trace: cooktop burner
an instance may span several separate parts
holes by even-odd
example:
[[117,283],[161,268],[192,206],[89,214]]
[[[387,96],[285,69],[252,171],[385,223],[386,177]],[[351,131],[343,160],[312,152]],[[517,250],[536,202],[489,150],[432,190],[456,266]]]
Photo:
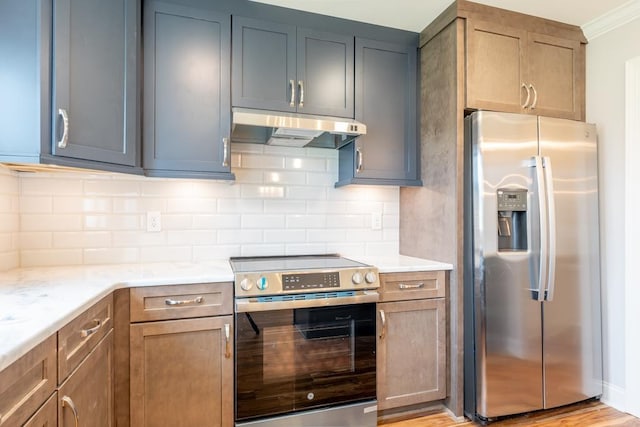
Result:
[[317,269],[336,269],[360,267],[364,267],[367,265],[342,257],[337,254],[329,254],[327,255],[311,255],[289,256],[244,257],[232,257],[230,261],[233,271],[237,273],[250,272],[295,271]]

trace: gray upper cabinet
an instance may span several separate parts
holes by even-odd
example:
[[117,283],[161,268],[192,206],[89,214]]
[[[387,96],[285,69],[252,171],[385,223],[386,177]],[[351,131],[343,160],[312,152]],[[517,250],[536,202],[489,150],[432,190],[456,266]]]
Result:
[[135,166],[137,161],[136,148],[138,122],[137,103],[137,60],[140,7],[137,0],[54,0],[53,5],[53,60],[54,64],[52,83],[52,131],[53,137],[52,154],[57,157],[64,157],[130,166]]
[[143,166],[147,175],[153,176],[234,179],[229,167],[230,103],[230,52],[231,18],[229,14],[153,1],[146,1],[144,8],[145,47],[144,68]]
[[299,28],[295,26],[234,16],[233,27],[232,80],[232,106],[299,113],[354,118],[354,37]]
[[416,89],[417,83],[417,47],[413,45],[404,45],[357,38],[355,57],[356,77],[355,94],[355,119],[367,125],[367,133],[341,148],[339,152],[339,179],[335,186],[351,184],[363,184],[417,186],[421,185],[418,168],[417,113]]

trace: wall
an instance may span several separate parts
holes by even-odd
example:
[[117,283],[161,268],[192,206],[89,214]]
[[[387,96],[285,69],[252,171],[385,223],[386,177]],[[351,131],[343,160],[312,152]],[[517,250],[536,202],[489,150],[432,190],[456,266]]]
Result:
[[625,61],[640,55],[640,44],[634,41],[640,40],[640,19],[636,19],[588,41],[587,50],[587,121],[597,123],[599,138],[600,198],[601,217],[601,246],[603,301],[604,362],[605,394],[602,400],[624,411],[625,389],[628,380],[625,370],[625,270],[627,266],[625,262],[625,186],[638,184],[625,182]]
[[[20,173],[20,262],[23,267],[37,266],[176,261],[195,261],[244,255],[293,254],[334,252],[346,254],[398,254],[398,209],[399,189],[395,187],[352,187],[336,189],[332,186],[337,179],[337,151],[325,149],[306,149],[245,144],[232,144],[232,171],[237,175],[235,184],[204,180],[159,179],[116,174],[66,172],[46,173]],[[148,211],[161,211],[162,232],[146,232],[146,215]],[[372,211],[382,214],[382,230],[371,230]]]
[[0,168],[0,271],[6,270],[17,267],[19,263],[18,241],[19,237],[19,180],[17,174],[10,171],[4,168]]

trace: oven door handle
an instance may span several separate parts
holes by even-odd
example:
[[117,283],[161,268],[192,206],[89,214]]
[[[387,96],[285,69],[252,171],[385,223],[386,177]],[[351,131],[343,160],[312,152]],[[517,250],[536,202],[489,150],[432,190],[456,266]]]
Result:
[[352,296],[337,297],[313,299],[308,299],[280,301],[258,301],[257,298],[239,298],[235,300],[236,313],[251,312],[255,312],[290,309],[347,305],[365,303],[374,303],[378,301],[379,295],[377,291],[372,290],[370,291],[361,291]]

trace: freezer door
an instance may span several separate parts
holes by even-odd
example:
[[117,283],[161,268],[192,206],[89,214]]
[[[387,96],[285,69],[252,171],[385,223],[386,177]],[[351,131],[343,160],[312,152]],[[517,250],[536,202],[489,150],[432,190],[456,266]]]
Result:
[[[483,111],[474,113],[471,121],[473,213],[474,310],[466,315],[474,315],[476,412],[480,417],[488,418],[542,409],[543,403],[541,305],[532,289],[537,288],[538,255],[539,221],[534,167],[532,161],[538,150],[536,117]],[[519,244],[514,250],[499,249],[499,238],[515,231],[515,226],[498,228],[503,217],[498,211],[505,208],[503,199],[501,209],[498,202],[509,192],[499,192],[504,188],[519,199],[523,189],[527,201],[526,222],[527,246]]]
[[545,407],[551,408],[602,395],[602,355],[601,332],[598,195],[597,156],[596,130],[594,125],[573,121],[540,117],[539,121],[540,155],[551,159],[554,189],[556,242],[555,257],[555,280],[551,281],[547,293],[549,301],[543,303]]

